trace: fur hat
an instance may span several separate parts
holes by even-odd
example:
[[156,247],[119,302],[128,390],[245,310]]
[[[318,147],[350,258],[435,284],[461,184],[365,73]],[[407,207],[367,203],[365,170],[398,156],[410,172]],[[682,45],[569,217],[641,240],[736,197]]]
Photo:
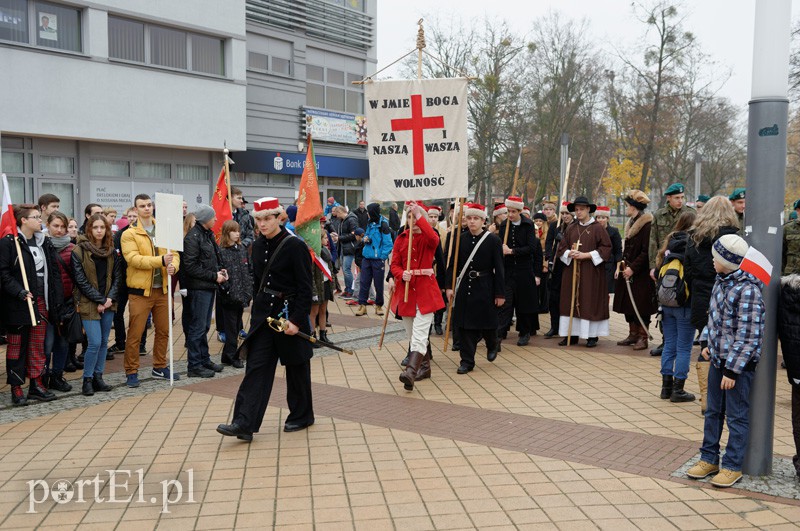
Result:
[[200,204],[194,212],[196,221],[200,225],[204,225],[216,216],[216,213],[213,208],[209,206],[204,204]]
[[506,215],[508,214],[508,210],[504,203],[495,203],[493,211],[493,216]]
[[263,217],[270,215],[278,215],[284,211],[280,204],[278,199],[273,197],[261,197],[263,198],[253,201],[254,209],[253,216],[254,218]]
[[598,217],[603,216],[607,218],[610,217],[610,208],[607,206],[598,206],[596,210],[596,212],[595,216]]
[[563,201],[560,207],[559,212],[562,213],[569,212],[569,207],[568,209],[569,202],[567,201]]
[[714,259],[727,269],[733,271],[738,270],[743,259],[749,248],[745,240],[739,236],[734,234],[727,234],[722,236],[713,243],[712,250],[712,255]]
[[650,198],[643,192],[639,190],[633,189],[628,192],[625,198],[626,203],[630,204],[639,210],[645,210],[650,202]]
[[540,220],[545,222],[547,221],[547,217],[542,213],[540,212],[536,212],[538,213],[533,214],[532,219],[535,220]]
[[478,203],[466,203],[464,206],[464,216],[477,216],[487,219],[486,207]]
[[522,198],[518,196],[509,196],[505,201],[505,205],[509,208],[513,208],[522,211],[524,208],[524,202]]

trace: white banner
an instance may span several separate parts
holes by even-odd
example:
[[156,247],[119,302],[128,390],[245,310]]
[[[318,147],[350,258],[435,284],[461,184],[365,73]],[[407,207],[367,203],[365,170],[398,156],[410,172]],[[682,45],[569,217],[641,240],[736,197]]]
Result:
[[154,238],[156,247],[160,247],[173,251],[183,251],[183,219],[182,210],[183,196],[157,192],[155,195],[156,222],[157,224],[156,233]]
[[370,189],[372,198],[385,201],[466,197],[468,192],[467,97],[467,80],[463,78],[446,79],[402,80],[377,81],[365,84],[366,118],[370,125],[367,133],[370,170]]

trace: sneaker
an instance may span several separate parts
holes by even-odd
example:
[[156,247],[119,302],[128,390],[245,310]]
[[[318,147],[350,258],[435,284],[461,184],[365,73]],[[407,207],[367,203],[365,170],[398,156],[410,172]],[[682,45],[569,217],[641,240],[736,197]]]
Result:
[[189,369],[187,372],[187,376],[191,378],[197,377],[200,378],[210,378],[214,377],[216,373],[212,370],[208,369],[204,367],[201,367],[197,369]]
[[140,346],[139,353],[140,356],[145,356],[147,355],[147,351],[146,346]]
[[742,471],[735,471],[727,469],[721,469],[718,474],[713,477],[710,481],[711,484],[717,487],[724,488],[730,487],[742,479]]
[[367,305],[374,305],[375,303],[376,302],[372,299],[368,299],[367,301]]
[[124,353],[125,349],[125,347],[119,347],[117,344],[113,345],[107,349],[107,354],[111,354],[111,355],[119,353]]
[[349,299],[348,301],[347,299],[346,305],[353,306],[359,306],[359,304],[357,300],[353,299]]
[[[165,367],[160,369],[154,368],[152,369],[151,374],[153,378],[159,379],[170,380],[170,371],[169,367]],[[172,374],[173,381],[181,380],[178,374]]]
[[113,361],[115,358],[114,353],[107,351],[106,357],[106,361]]
[[205,368],[211,370],[215,372],[222,372],[224,368],[222,364],[218,364],[211,361],[209,361],[203,364],[204,369]]
[[242,339],[246,339],[248,334],[247,333],[246,331],[242,329],[239,333],[239,337]]
[[700,460],[692,467],[687,471],[687,477],[694,479],[702,479],[707,477],[712,474],[719,472],[719,466]]
[[218,332],[217,334],[217,338],[219,342],[224,343],[226,342],[226,334],[223,332]]
[[354,293],[345,291],[345,292],[342,293],[340,297],[343,299],[348,300],[353,298],[353,294]]
[[138,374],[128,374],[126,377],[126,385],[130,388],[135,388],[139,387],[140,383],[139,384]]

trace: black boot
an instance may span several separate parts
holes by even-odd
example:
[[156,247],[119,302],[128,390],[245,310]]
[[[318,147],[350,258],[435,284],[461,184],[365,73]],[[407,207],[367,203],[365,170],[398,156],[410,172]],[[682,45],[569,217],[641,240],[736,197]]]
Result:
[[402,367],[407,367],[408,365],[410,354],[411,353],[410,349],[408,350],[407,351],[406,355],[404,358],[400,363]]
[[672,392],[674,383],[673,380],[673,376],[662,375],[662,386],[660,396],[661,399],[670,399]]
[[695,396],[689,393],[684,390],[685,378],[684,380],[678,379],[674,379],[672,390],[670,398],[670,402],[690,402],[695,400]]
[[547,338],[551,338],[555,336],[556,336],[558,331],[554,328],[551,327],[549,331],[544,334],[544,337]]
[[[569,341],[570,346],[574,346],[578,344],[579,336],[571,336],[570,340]],[[568,339],[569,338],[565,337],[557,344],[560,346],[567,346]]]
[[526,346],[529,344],[530,338],[531,337],[530,333],[527,333],[520,335],[517,342],[517,346]]
[[31,380],[27,397],[29,400],[34,399],[46,402],[54,400],[57,398],[55,394],[48,390],[42,383],[41,378]]
[[[315,348],[322,348],[322,345],[321,345],[315,341],[313,342],[312,343],[312,347]],[[314,332],[313,334],[312,332],[312,336],[315,340],[317,337],[316,332]]]
[[327,330],[321,330],[319,333],[319,339],[328,343],[333,344],[335,344],[333,342],[329,340],[327,334]]
[[663,343],[660,344],[660,345],[650,350],[650,355],[653,356],[660,356],[662,355],[663,347]]
[[53,371],[50,375],[48,383],[49,388],[57,390],[61,392],[68,392],[72,390],[72,386],[64,379],[63,374],[64,373]]
[[93,396],[94,394],[93,382],[93,378],[84,377],[82,387],[82,394],[85,396]]
[[94,373],[92,380],[92,384],[94,391],[106,392],[110,392],[112,389],[112,387],[103,381],[102,374],[98,373]]

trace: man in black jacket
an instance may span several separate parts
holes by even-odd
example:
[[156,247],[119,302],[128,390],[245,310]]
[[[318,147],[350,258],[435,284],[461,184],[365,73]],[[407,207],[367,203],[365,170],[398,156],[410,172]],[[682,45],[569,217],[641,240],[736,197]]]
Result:
[[[247,359],[245,375],[239,388],[235,402],[232,423],[217,426],[217,432],[249,442],[260,429],[271,393],[278,361],[284,365],[289,413],[285,420],[284,431],[291,432],[304,429],[313,424],[314,418],[311,389],[310,363],[313,353],[311,343],[297,336],[298,332],[311,333],[310,314],[312,298],[312,263],[306,244],[300,239],[293,236],[279,224],[279,215],[284,211],[276,198],[266,197],[254,202],[256,223],[261,236],[256,239],[252,250],[254,298],[250,330],[239,351],[240,358]],[[286,319],[286,330],[279,332],[270,327],[266,321],[267,317]]]
[[401,223],[400,217],[398,211],[397,203],[392,203],[389,213],[389,225],[394,237],[396,237],[400,229]]
[[550,277],[546,287],[549,291],[549,310],[551,321],[551,327],[549,331],[544,334],[544,338],[551,338],[557,335],[558,331],[558,325],[560,318],[560,294],[563,270],[565,266],[563,262],[555,257],[555,252],[568,226],[574,222],[574,218],[567,208],[565,201],[560,208],[560,221],[551,221],[549,227],[545,245],[545,257],[548,263]]
[[365,202],[360,200],[358,207],[354,212],[358,220],[358,226],[366,231],[370,218],[369,214],[365,206]]
[[342,220],[339,232],[338,241],[344,274],[344,282],[345,284],[343,298],[353,298],[353,276],[352,267],[355,257],[357,244],[355,235],[355,231],[359,226],[357,216],[352,212],[348,213],[345,207],[341,206],[336,206],[333,210],[335,216]]
[[196,224],[187,234],[184,240],[183,258],[184,262],[182,281],[187,291],[185,307],[190,313],[191,318],[188,322],[186,339],[189,377],[209,378],[222,371],[223,365],[212,362],[210,358],[207,337],[210,327],[213,304],[217,286],[227,280],[227,273],[221,266],[219,251],[212,229],[216,221],[215,211],[209,206],[201,204],[195,212]]
[[[7,328],[8,342],[6,357],[7,382],[11,387],[13,406],[24,406],[32,399],[43,401],[53,400],[57,397],[43,385],[42,378],[46,363],[44,348],[47,323],[59,324],[63,311],[63,294],[55,249],[50,241],[42,232],[40,211],[36,205],[24,204],[13,207],[18,231],[18,240],[27,279],[27,290],[24,284],[13,235],[8,235],[0,240],[0,283],[2,287],[3,302],[0,306],[0,318]],[[21,389],[27,374],[30,383],[27,399]],[[28,301],[32,302],[36,326],[32,325]]]

